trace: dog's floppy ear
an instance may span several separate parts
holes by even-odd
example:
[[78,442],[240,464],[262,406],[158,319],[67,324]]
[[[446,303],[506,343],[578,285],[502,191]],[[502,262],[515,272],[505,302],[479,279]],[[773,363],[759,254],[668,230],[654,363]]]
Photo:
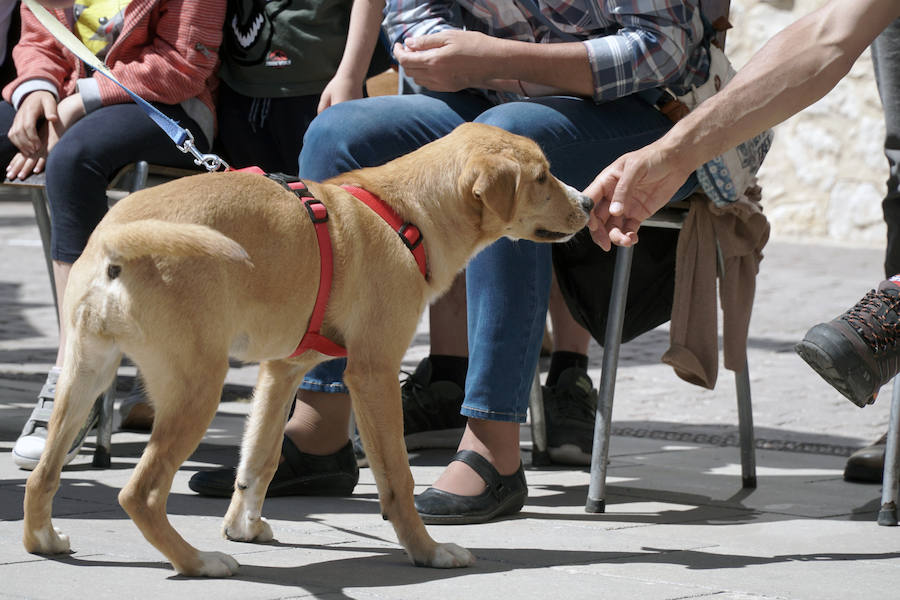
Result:
[[520,168],[517,162],[501,155],[480,155],[468,160],[467,171],[463,177],[464,181],[472,182],[470,190],[472,195],[500,218],[504,222],[509,222],[512,218],[515,207],[516,192],[520,174]]

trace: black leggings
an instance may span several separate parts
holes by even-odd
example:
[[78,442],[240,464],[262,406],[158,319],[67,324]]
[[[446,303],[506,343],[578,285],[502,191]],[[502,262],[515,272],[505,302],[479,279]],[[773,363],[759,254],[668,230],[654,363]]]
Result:
[[[182,153],[165,133],[136,104],[128,103],[102,107],[86,115],[67,130],[48,156],[46,167],[46,188],[51,210],[52,234],[52,259],[72,264],[81,254],[91,233],[108,209],[106,191],[109,181],[125,165],[141,160],[156,164],[186,168],[196,168],[190,155]],[[15,110],[8,102],[1,102],[0,109],[0,160],[5,168],[17,151],[6,135],[13,121]],[[179,106],[157,105],[158,109],[191,131],[195,138],[195,144],[203,153],[209,146],[198,125]]]

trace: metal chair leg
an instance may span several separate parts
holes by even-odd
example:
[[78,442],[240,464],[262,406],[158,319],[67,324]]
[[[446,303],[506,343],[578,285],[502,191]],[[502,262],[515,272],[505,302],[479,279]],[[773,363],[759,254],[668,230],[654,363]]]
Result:
[[144,189],[146,186],[149,174],[149,164],[145,161],[137,161],[134,166],[134,177],[131,189],[132,193]]
[[[743,371],[735,372],[736,393],[737,397],[741,462],[742,468],[742,487],[747,488],[755,488],[757,484],[756,475],[755,446],[748,362],[745,360]],[[716,246],[717,270],[719,279],[724,278],[725,269],[723,253],[717,239]]]
[[92,466],[99,468],[109,468],[111,464],[111,440],[114,406],[116,391],[116,381],[114,379],[109,388],[95,401],[99,403],[100,408],[96,434],[96,446],[93,457]]
[[747,362],[746,361],[743,370],[735,373],[735,378],[737,395],[739,430],[741,463],[742,471],[742,484],[744,488],[753,488],[757,487],[755,452],[755,444],[749,374]]
[[897,508],[898,484],[900,480],[900,441],[898,437],[900,433],[900,377],[895,377],[893,384],[893,389],[888,433],[886,443],[885,459],[883,476],[882,497],[882,504],[877,519],[878,524],[884,526],[894,526],[898,525]]
[[606,327],[597,411],[595,423],[589,486],[585,511],[591,513],[605,512],[606,481],[612,408],[627,296],[634,247],[618,247],[616,251],[616,257],[609,311]]
[[59,313],[58,309],[59,305],[56,291],[51,252],[51,223],[44,190],[43,188],[30,188],[30,194],[34,212],[40,236],[50,283],[51,290],[58,321],[59,323]]
[[532,386],[529,397],[529,405],[531,426],[532,448],[532,466],[545,466],[550,464],[544,407],[543,402],[542,391],[540,383],[540,370],[536,369]]

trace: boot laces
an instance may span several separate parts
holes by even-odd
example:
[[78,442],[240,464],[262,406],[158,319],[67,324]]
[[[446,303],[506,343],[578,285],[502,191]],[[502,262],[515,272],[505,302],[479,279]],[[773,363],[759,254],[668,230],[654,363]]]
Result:
[[872,349],[876,355],[886,351],[894,351],[900,337],[900,319],[898,319],[898,309],[900,309],[900,296],[882,291],[870,290],[855,306],[842,316],[857,332]]

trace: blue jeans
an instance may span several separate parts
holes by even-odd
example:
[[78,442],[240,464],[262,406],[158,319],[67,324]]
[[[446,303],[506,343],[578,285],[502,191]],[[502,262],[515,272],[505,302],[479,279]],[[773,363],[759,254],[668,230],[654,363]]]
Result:
[[[464,121],[488,123],[535,140],[547,155],[553,174],[575,188],[584,189],[601,170],[620,155],[654,141],[672,126],[667,118],[640,99],[631,96],[600,105],[580,98],[556,96],[496,105],[470,92],[375,97],[338,104],[321,113],[308,128],[299,161],[299,177],[320,180],[351,169],[382,164],[447,134]],[[546,317],[551,279],[551,245],[502,239],[482,251],[469,263],[466,273],[468,312],[469,364],[462,415],[495,421],[524,422]],[[311,371],[309,375],[320,383],[328,373],[334,374],[341,365],[330,361]],[[676,199],[688,196],[694,184],[687,185]],[[320,389],[303,382],[304,389]]]

